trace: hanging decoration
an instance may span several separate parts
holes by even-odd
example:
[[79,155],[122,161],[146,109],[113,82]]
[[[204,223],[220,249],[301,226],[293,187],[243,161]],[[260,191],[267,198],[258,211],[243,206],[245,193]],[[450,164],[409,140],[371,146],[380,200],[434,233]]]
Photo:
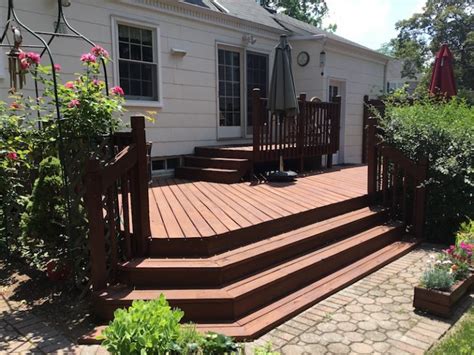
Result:
[[10,81],[10,92],[14,93],[20,89],[22,89],[26,82],[25,72],[22,67],[22,63],[21,54],[23,53],[20,47],[22,43],[23,39],[19,28],[12,26],[12,30],[13,34],[14,44],[10,51],[7,53],[8,59],[8,66]]

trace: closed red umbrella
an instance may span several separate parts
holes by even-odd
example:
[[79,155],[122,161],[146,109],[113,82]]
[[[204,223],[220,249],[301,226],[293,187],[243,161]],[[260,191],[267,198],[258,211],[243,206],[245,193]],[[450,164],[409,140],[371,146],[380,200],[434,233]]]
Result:
[[457,93],[455,81],[454,77],[453,64],[453,56],[447,45],[448,44],[443,44],[440,49],[436,56],[433,68],[432,76],[430,85],[429,89],[431,94],[436,95],[444,95],[447,97],[455,96]]

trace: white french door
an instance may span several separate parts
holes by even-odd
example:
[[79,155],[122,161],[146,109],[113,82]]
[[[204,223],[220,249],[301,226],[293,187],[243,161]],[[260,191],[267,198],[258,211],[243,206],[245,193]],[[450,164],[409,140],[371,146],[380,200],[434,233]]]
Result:
[[339,135],[340,137],[339,144],[339,148],[338,152],[333,155],[333,162],[336,164],[344,164],[344,154],[345,132],[345,114],[346,92],[346,82],[343,80],[330,79],[328,87],[328,100],[329,102],[333,101],[336,96],[341,96],[341,104],[340,127],[340,131]]
[[243,75],[242,71],[243,63],[241,50],[227,47],[219,47],[218,50],[218,138],[223,139],[240,138],[243,134],[243,110],[242,97],[243,87],[242,83]]

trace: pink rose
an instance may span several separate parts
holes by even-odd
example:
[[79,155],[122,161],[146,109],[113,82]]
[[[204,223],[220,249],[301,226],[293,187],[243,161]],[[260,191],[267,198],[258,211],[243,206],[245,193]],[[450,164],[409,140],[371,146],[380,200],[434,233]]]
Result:
[[22,70],[27,70],[30,68],[30,64],[31,65],[29,60],[27,59],[21,59],[20,62],[20,66]]
[[91,49],[91,53],[96,57],[103,57],[108,59],[109,58],[109,54],[107,50],[100,46],[96,46]]
[[30,60],[34,63],[36,64],[40,64],[41,57],[40,54],[33,52],[29,52],[27,55]]
[[60,72],[62,69],[62,68],[60,64],[54,64],[54,68],[56,72]]
[[116,86],[114,87],[110,90],[111,94],[115,95],[124,96],[125,94],[123,89],[119,86]]
[[97,57],[90,53],[87,53],[82,55],[80,60],[85,63],[96,63]]
[[73,99],[69,102],[68,107],[69,108],[75,108],[79,106],[80,105],[80,101],[77,99]]
[[9,154],[8,152],[6,156],[7,158],[8,159],[14,161],[18,160],[18,154],[15,152],[9,152]]
[[67,82],[66,82],[64,86],[66,87],[64,88],[70,89],[74,89],[75,85],[73,81],[69,81]]

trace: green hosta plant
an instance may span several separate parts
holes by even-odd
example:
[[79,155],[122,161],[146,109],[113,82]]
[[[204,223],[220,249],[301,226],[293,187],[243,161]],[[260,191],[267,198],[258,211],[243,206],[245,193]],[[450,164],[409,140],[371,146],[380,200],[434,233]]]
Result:
[[201,355],[213,355],[236,354],[239,348],[232,338],[220,334],[212,333],[201,334],[197,330],[193,324],[179,324],[184,314],[180,309],[172,309],[162,294],[158,299],[150,301],[135,301],[128,310],[120,309],[114,313],[114,319],[104,331],[101,336],[103,346],[111,353],[128,355],[139,354],[162,355],[166,354]]
[[453,275],[448,272],[445,268],[434,267],[424,272],[421,279],[421,286],[426,287],[424,288],[444,291],[449,291],[455,281]]
[[184,314],[182,311],[171,308],[162,294],[158,299],[150,301],[134,301],[132,305],[128,310],[122,309],[115,310],[114,319],[104,331],[102,335],[104,339],[102,344],[107,350],[113,354],[155,354],[160,355],[179,351],[178,342],[180,335],[181,328],[179,323]]
[[470,220],[464,222],[460,225],[460,229],[456,235],[456,245],[459,245],[458,246],[462,243],[470,244],[474,244],[474,220],[470,219]]

